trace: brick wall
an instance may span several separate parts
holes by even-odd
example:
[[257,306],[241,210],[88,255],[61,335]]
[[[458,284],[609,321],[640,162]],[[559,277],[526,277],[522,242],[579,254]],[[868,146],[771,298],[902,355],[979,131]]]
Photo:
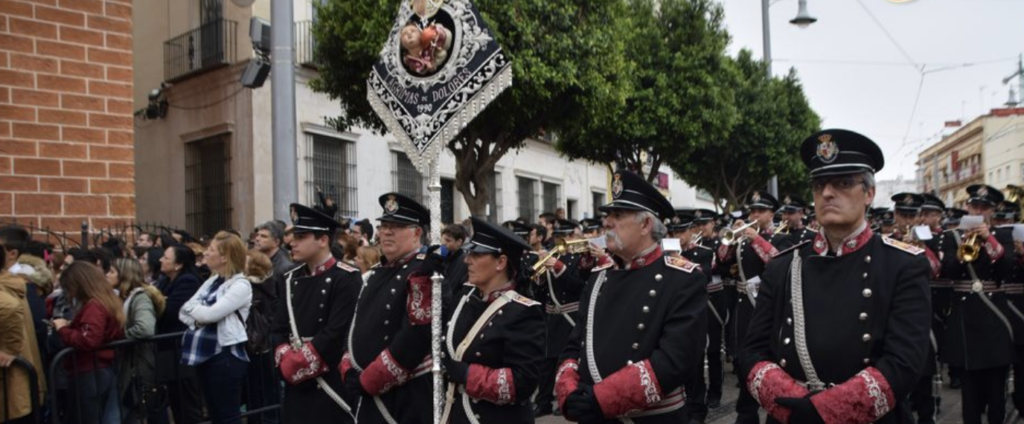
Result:
[[0,220],[24,222],[56,231],[79,232],[83,219],[96,229],[135,219],[132,95],[132,5],[130,0],[0,0]]

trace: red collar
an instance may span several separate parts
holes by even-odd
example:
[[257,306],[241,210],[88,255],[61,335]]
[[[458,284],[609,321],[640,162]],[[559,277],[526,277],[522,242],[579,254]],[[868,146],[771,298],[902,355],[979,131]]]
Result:
[[660,244],[655,244],[653,249],[646,253],[632,259],[632,260],[629,264],[624,266],[622,260],[616,256],[615,261],[619,269],[624,269],[629,270],[638,269],[652,264],[662,259],[663,255],[663,252]]
[[[850,254],[864,247],[871,238],[873,233],[869,226],[864,225],[864,229],[857,234],[849,236],[844,239],[835,255],[837,257]],[[813,247],[816,253],[820,255],[827,254],[829,246],[823,230],[815,236]]]
[[506,284],[490,293],[484,301],[489,304],[500,297],[504,293],[514,290],[516,286],[511,282],[506,283]]
[[317,276],[324,273],[328,270],[336,266],[337,262],[333,256],[330,256],[327,261],[316,267],[313,272],[311,276]]
[[383,266],[390,267],[395,267],[406,264],[414,258],[419,251],[415,250],[393,262],[385,260],[387,259],[383,257],[381,262]]

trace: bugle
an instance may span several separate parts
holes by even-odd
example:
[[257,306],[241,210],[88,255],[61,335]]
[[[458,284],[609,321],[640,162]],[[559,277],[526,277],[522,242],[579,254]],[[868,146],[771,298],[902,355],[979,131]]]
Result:
[[563,238],[559,238],[550,252],[535,263],[532,268],[534,278],[539,277],[543,272],[545,268],[545,264],[549,259],[558,257],[564,254],[571,253],[583,253],[589,251],[589,241],[585,239],[568,241]]
[[960,261],[969,263],[977,260],[980,254],[981,244],[977,234],[977,233],[971,235],[968,239],[959,246],[957,252],[957,257]]
[[721,244],[729,246],[743,240],[742,232],[748,228],[753,227],[758,223],[754,221],[734,229],[726,228],[722,230],[720,236]]

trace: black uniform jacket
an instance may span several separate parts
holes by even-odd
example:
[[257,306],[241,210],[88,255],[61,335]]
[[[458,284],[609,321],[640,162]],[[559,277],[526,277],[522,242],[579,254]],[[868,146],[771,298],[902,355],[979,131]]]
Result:
[[678,258],[664,257],[659,245],[628,263],[613,263],[596,268],[581,297],[580,321],[574,329],[562,355],[556,377],[556,393],[560,404],[581,385],[590,385],[605,417],[610,420],[623,416],[631,417],[634,423],[677,423],[684,419],[682,385],[703,369],[695,367],[706,346],[707,316],[706,277],[694,263]]
[[774,402],[777,397],[805,397],[809,390],[795,382],[806,382],[808,378],[797,353],[798,345],[795,333],[800,322],[794,314],[793,282],[791,268],[796,252],[800,254],[806,345],[813,368],[827,389],[810,397],[826,423],[912,423],[907,396],[917,383],[926,360],[930,332],[929,266],[922,249],[877,235],[866,228],[842,243],[840,253],[828,252],[828,245],[823,236],[781,254],[772,261],[765,272],[756,310],[750,325],[746,345],[748,356],[742,364],[750,392],[769,413],[772,423],[780,420],[789,413]]
[[[481,298],[478,291],[474,289],[459,299],[451,319],[445,345],[446,354],[453,358],[456,350],[479,319],[486,319],[485,323],[465,350],[461,360],[470,365],[466,385],[460,385],[453,399],[451,423],[468,423],[470,415],[479,423],[530,423],[534,421],[530,398],[537,387],[544,349],[544,315],[541,304],[516,293],[509,284],[506,289],[491,293],[486,300]],[[484,313],[499,296],[505,296],[508,302],[494,313],[484,318]]]
[[356,422],[365,423],[387,422],[384,414],[401,423],[429,423],[432,419],[432,387],[430,371],[430,336],[431,280],[427,272],[420,272],[425,255],[414,251],[401,259],[376,265],[360,292],[345,359],[363,370],[360,378],[363,388],[372,396],[362,396]]
[[566,317],[578,324],[579,317],[578,311],[580,295],[586,282],[581,278],[580,269],[581,254],[567,254],[561,256],[556,263],[555,268],[538,277],[536,292],[545,294],[539,300],[543,302],[543,306],[546,313],[547,332],[546,341],[546,357],[558,359],[574,326]]
[[[312,276],[306,264],[295,268],[276,281],[281,299],[275,306],[272,337],[275,344],[288,342],[293,337],[286,302],[291,301],[300,338],[304,341],[310,341],[329,371],[322,376],[335,392],[344,397],[345,393],[337,367],[343,355],[345,342],[362,278],[358,269],[340,262],[332,260],[318,268]],[[339,406],[317,387],[317,381],[310,380],[296,385],[286,385],[283,413],[285,422],[333,422],[343,415]],[[285,297],[287,289],[284,284],[291,284],[291,300]]]
[[[949,310],[945,320],[945,329],[939,353],[943,362],[969,370],[979,370],[1010,365],[1013,361],[1013,341],[1011,317],[1007,316],[1007,298],[1001,287],[1012,272],[1012,251],[1006,251],[994,236],[980,242],[979,257],[970,263],[960,261],[957,256],[957,238],[966,243],[961,230],[951,234],[954,243],[944,243],[941,277],[952,280],[954,288]],[[971,273],[971,267],[981,284],[976,286],[981,291],[975,291],[974,278]]]

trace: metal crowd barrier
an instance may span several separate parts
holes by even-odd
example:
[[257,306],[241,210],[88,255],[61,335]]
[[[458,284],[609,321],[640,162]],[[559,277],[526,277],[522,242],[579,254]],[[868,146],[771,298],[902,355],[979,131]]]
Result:
[[4,423],[9,421],[11,404],[9,404],[10,390],[9,384],[11,371],[14,368],[19,368],[24,370],[29,381],[30,399],[30,412],[31,422],[39,424],[42,418],[40,404],[40,393],[38,379],[38,373],[34,366],[28,361],[21,357],[16,357],[9,367],[3,369],[3,387],[4,391],[3,404],[3,411]]
[[[125,405],[119,392],[118,397],[118,407],[122,424],[146,423],[151,424],[205,424],[209,422],[203,405],[205,401],[200,390],[196,370],[192,367],[180,364],[182,332],[156,335],[145,339],[123,339],[102,346],[95,351],[110,350],[115,351],[115,360],[111,368],[116,371],[120,368],[121,361],[131,359],[130,353],[137,348],[152,348],[155,359],[155,385],[148,389],[156,393],[163,393],[163,404],[150,407],[143,405]],[[81,414],[81,403],[77,401],[79,394],[68,377],[65,361],[72,360],[71,371],[77,371],[75,355],[79,352],[72,348],[64,348],[54,356],[49,366],[50,418],[51,424],[74,423]],[[268,423],[280,422],[277,411],[280,407],[280,380],[272,368],[256,367],[260,375],[248,374],[243,388],[242,415],[250,423]],[[263,399],[257,407],[249,407],[256,395],[249,390],[254,387],[261,392],[258,396],[262,400],[267,384],[278,388],[275,399]],[[183,412],[195,412],[199,411],[199,420],[191,419]],[[101,417],[81,417],[87,422],[101,422]],[[138,398],[142,398],[142,393],[132,392]],[[140,390],[134,384],[129,390]],[[116,388],[118,379],[115,373],[114,382]],[[171,418],[172,413],[182,415]],[[253,363],[258,359],[251,357]]]

